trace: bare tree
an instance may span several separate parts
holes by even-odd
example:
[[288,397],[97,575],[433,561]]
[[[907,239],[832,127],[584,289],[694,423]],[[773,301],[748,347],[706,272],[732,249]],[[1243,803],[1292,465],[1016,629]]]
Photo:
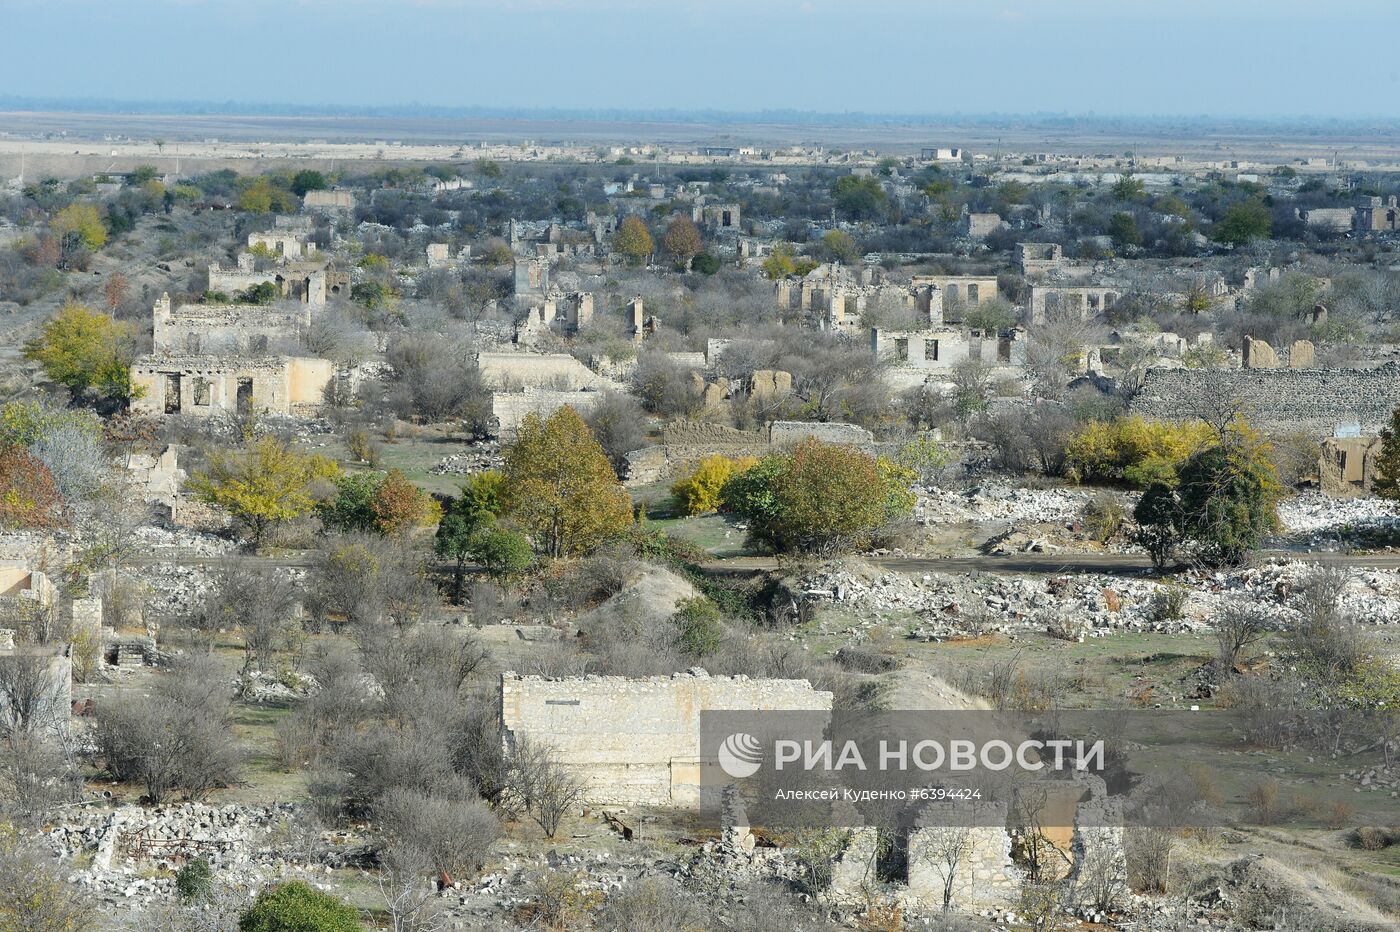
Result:
[[435,884],[428,879],[432,871],[426,858],[421,852],[390,849],[381,857],[380,870],[374,878],[389,918],[391,932],[440,932],[448,927],[448,915],[441,907]]
[[584,787],[577,777],[559,762],[552,748],[519,737],[510,755],[513,789],[519,796],[525,809],[550,838],[554,838],[565,815],[583,799]]
[[400,863],[422,863],[446,885],[473,875],[479,870],[490,848],[501,835],[500,822],[487,805],[476,798],[456,798],[400,787],[385,792],[374,804],[374,814],[377,825],[386,838],[387,849],[400,859]]
[[52,735],[13,732],[0,735],[0,818],[19,824],[32,825],[55,806],[72,802],[79,798],[82,788],[82,780],[68,742],[55,739]]
[[1265,612],[1251,605],[1241,604],[1230,604],[1223,609],[1215,623],[1215,634],[1218,646],[1217,659],[1222,675],[1229,672],[1240,659],[1245,651],[1265,637],[1270,627],[1269,618]]
[[62,669],[53,653],[44,649],[23,647],[18,650],[0,655],[0,735],[17,734],[35,734],[60,730],[70,713],[66,703],[66,669]]
[[200,611],[192,620],[193,626],[204,633],[211,648],[218,630],[240,629],[244,636],[244,672],[269,663],[277,653],[286,648],[297,629],[295,613],[299,605],[300,590],[286,575],[248,561],[238,561],[222,571]]
[[942,905],[944,910],[951,909],[959,877],[972,853],[972,835],[969,825],[931,825],[922,827],[918,834],[919,842],[911,847],[911,855],[915,860],[924,862],[937,872],[942,881]]
[[232,732],[232,688],[213,660],[201,657],[159,681],[151,697],[129,696],[100,706],[93,736],[97,754],[114,779],[142,783],[152,801],[159,804],[178,788],[195,800],[214,788],[234,784],[241,775],[244,755]]

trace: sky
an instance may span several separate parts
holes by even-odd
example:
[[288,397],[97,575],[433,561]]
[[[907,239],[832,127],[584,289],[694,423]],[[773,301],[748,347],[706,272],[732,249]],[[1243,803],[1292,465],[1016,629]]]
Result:
[[14,97],[354,106],[424,105],[516,109],[714,110],[748,112],[776,109],[930,115],[1052,113],[1083,115],[1370,118],[1400,116],[1400,63],[1384,49],[1400,29],[1400,4],[1393,0],[934,0],[0,0],[0,93]]

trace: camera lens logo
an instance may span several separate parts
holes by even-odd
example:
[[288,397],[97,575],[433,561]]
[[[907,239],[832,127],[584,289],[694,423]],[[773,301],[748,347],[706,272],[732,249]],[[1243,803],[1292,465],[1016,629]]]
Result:
[[722,770],[729,776],[736,779],[742,779],[750,777],[757,773],[761,765],[762,749],[760,741],[749,733],[733,733],[720,744],[717,757]]

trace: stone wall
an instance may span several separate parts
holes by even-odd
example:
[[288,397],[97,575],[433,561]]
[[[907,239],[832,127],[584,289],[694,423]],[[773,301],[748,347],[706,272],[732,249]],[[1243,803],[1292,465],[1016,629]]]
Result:
[[714,676],[699,670],[684,674],[642,678],[590,676],[556,679],[505,673],[501,680],[502,734],[507,747],[522,737],[554,748],[559,760],[586,783],[589,802],[628,805],[649,804],[693,807],[699,805],[702,752],[700,746],[700,712],[708,710],[831,710],[832,692],[815,690],[807,680],[758,679]]
[[1188,413],[1192,398],[1240,398],[1247,406],[1247,417],[1256,426],[1274,433],[1303,432],[1318,438],[1331,437],[1339,424],[1359,424],[1362,433],[1374,434],[1389,424],[1392,411],[1400,404],[1400,365],[1393,363],[1370,369],[1226,369],[1222,370],[1152,369],[1147,373],[1141,393],[1131,402],[1131,413],[1162,419],[1176,419]]
[[869,430],[854,424],[826,422],[775,421],[769,425],[769,443],[776,447],[792,445],[813,438],[824,442],[854,445],[865,445],[873,442],[873,436]]
[[616,387],[612,382],[595,373],[569,354],[549,354],[518,352],[490,353],[478,353],[477,363],[483,382],[494,390],[514,391],[524,388],[534,388],[570,391]]
[[264,354],[289,350],[297,347],[299,334],[311,321],[310,305],[284,306],[197,304],[183,304],[172,309],[167,296],[156,304],[153,316],[153,347],[156,352],[204,354],[239,353]]
[[332,361],[308,357],[233,357],[202,355],[154,354],[138,358],[131,368],[131,380],[141,393],[132,403],[132,411],[145,415],[182,414],[200,416],[231,414],[243,409],[283,415],[305,415],[313,413],[322,404],[324,389],[336,373]]
[[500,437],[511,437],[517,432],[526,415],[533,413],[545,418],[566,405],[572,408],[581,415],[585,415],[604,397],[602,392],[586,390],[576,391],[559,391],[543,389],[527,389],[522,392],[496,393],[492,395],[493,432]]
[[917,826],[909,835],[908,883],[910,892],[928,904],[942,905],[946,889],[950,895],[950,905],[963,909],[981,906],[1006,906],[1016,902],[1025,873],[1013,863],[1011,839],[1005,828],[1006,806],[1000,803],[979,803],[978,824],[969,824],[969,802],[957,801],[928,805],[920,815]]

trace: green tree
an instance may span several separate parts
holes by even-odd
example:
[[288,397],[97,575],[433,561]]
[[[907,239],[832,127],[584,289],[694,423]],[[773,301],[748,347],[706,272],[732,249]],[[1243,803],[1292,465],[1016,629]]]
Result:
[[688,268],[692,259],[700,252],[703,247],[700,231],[688,216],[678,216],[669,225],[663,237],[662,244],[667,253],[671,255],[680,269]]
[[1230,426],[1216,442],[1191,454],[1170,474],[1149,484],[1133,513],[1139,527],[1135,539],[1147,549],[1158,569],[1164,567],[1178,546],[1192,543],[1196,558],[1208,566],[1237,565],[1279,527],[1277,505],[1284,491],[1266,444],[1260,442],[1249,428],[1241,423]]
[[96,206],[83,202],[74,202],[58,212],[50,223],[50,230],[65,248],[81,246],[94,250],[100,249],[107,241],[108,231]]
[[503,581],[519,575],[529,569],[533,559],[533,555],[529,540],[518,532],[493,523],[474,534],[470,544],[471,557],[495,580]]
[[648,259],[655,251],[654,241],[646,225],[639,217],[629,216],[622,221],[613,239],[613,249],[634,263],[640,263]]
[[861,255],[857,243],[850,234],[840,230],[831,230],[824,234],[822,241],[823,251],[828,258],[849,265],[854,265],[860,263]]
[[214,891],[214,877],[210,864],[206,859],[199,857],[186,863],[176,872],[175,879],[176,890],[184,902],[200,902],[210,899]]
[[716,256],[707,252],[701,252],[692,258],[691,265],[692,271],[708,276],[716,274],[721,267],[721,260]]
[[24,356],[41,365],[49,379],[66,387],[77,397],[90,391],[102,398],[130,399],[134,394],[130,379],[130,365],[135,355],[129,326],[82,304],[70,303],[45,324],[40,335],[25,345]]
[[1156,570],[1164,570],[1170,562],[1183,539],[1180,523],[1182,515],[1180,502],[1171,483],[1167,482],[1154,482],[1143,493],[1134,509],[1134,519],[1138,526],[1134,538],[1148,553]]
[[324,190],[329,186],[326,178],[321,172],[314,170],[303,170],[297,172],[293,177],[290,185],[291,191],[299,197],[304,197],[310,190]]
[[1237,246],[1244,245],[1254,240],[1268,238],[1272,231],[1272,222],[1268,208],[1258,199],[1250,199],[1235,203],[1227,209],[1222,217],[1211,227],[1211,238],[1219,242]]
[[1144,198],[1146,193],[1144,182],[1130,173],[1125,173],[1116,181],[1111,190],[1114,198],[1120,201],[1134,201]]
[[832,183],[831,194],[837,210],[849,219],[858,220],[874,220],[883,215],[888,205],[888,197],[878,179],[871,177],[862,177],[846,174]]
[[786,243],[780,243],[774,247],[772,251],[762,264],[762,268],[766,276],[772,280],[778,280],[794,275],[796,270],[794,259],[795,252],[792,246]]
[[1142,235],[1138,227],[1136,217],[1130,212],[1120,212],[1115,214],[1110,218],[1109,227],[1109,234],[1115,246],[1121,250],[1126,248],[1140,246],[1142,242]]
[[381,472],[343,474],[334,479],[336,490],[335,496],[319,502],[316,509],[318,516],[327,527],[343,532],[372,530],[375,525],[375,515],[371,507],[371,502],[383,482],[384,476]]
[[439,556],[454,560],[454,601],[461,605],[465,576],[465,566],[468,559],[474,558],[473,547],[476,538],[494,524],[503,507],[502,498],[504,476],[496,470],[486,470],[469,476],[461,488],[461,495],[449,503],[445,509],[435,537],[435,551]]
[[545,420],[533,413],[527,415],[505,457],[504,514],[516,521],[530,536],[536,548],[553,557],[589,552],[605,541],[622,533],[632,523],[632,507],[606,456],[580,416],[566,405]]
[[1379,497],[1390,500],[1400,500],[1400,407],[1392,413],[1391,425],[1381,431],[1381,448],[1376,460],[1373,490]]
[[337,466],[325,457],[300,453],[272,437],[262,437],[243,449],[214,451],[210,454],[207,467],[190,478],[190,489],[203,501],[222,507],[250,531],[253,545],[258,546],[272,528],[310,513],[324,495],[324,488],[340,474]]
[[1198,545],[1203,562],[1214,566],[1239,564],[1262,543],[1264,536],[1278,529],[1277,505],[1283,489],[1265,446],[1236,431],[1220,443],[1193,454],[1180,467],[1177,493],[1180,498],[1183,534]]
[[720,612],[715,603],[705,596],[697,596],[680,601],[672,620],[677,629],[676,642],[682,652],[691,657],[700,658],[715,653],[721,645],[725,632]]
[[723,506],[748,520],[752,538],[776,551],[791,551],[829,555],[844,549],[865,546],[880,527],[909,513],[915,500],[910,488],[913,472],[848,446],[807,439],[788,452],[770,454],[753,467],[731,478],[723,490]]
[[314,889],[302,881],[291,881],[263,890],[239,920],[239,932],[363,932],[356,909],[330,895]]

